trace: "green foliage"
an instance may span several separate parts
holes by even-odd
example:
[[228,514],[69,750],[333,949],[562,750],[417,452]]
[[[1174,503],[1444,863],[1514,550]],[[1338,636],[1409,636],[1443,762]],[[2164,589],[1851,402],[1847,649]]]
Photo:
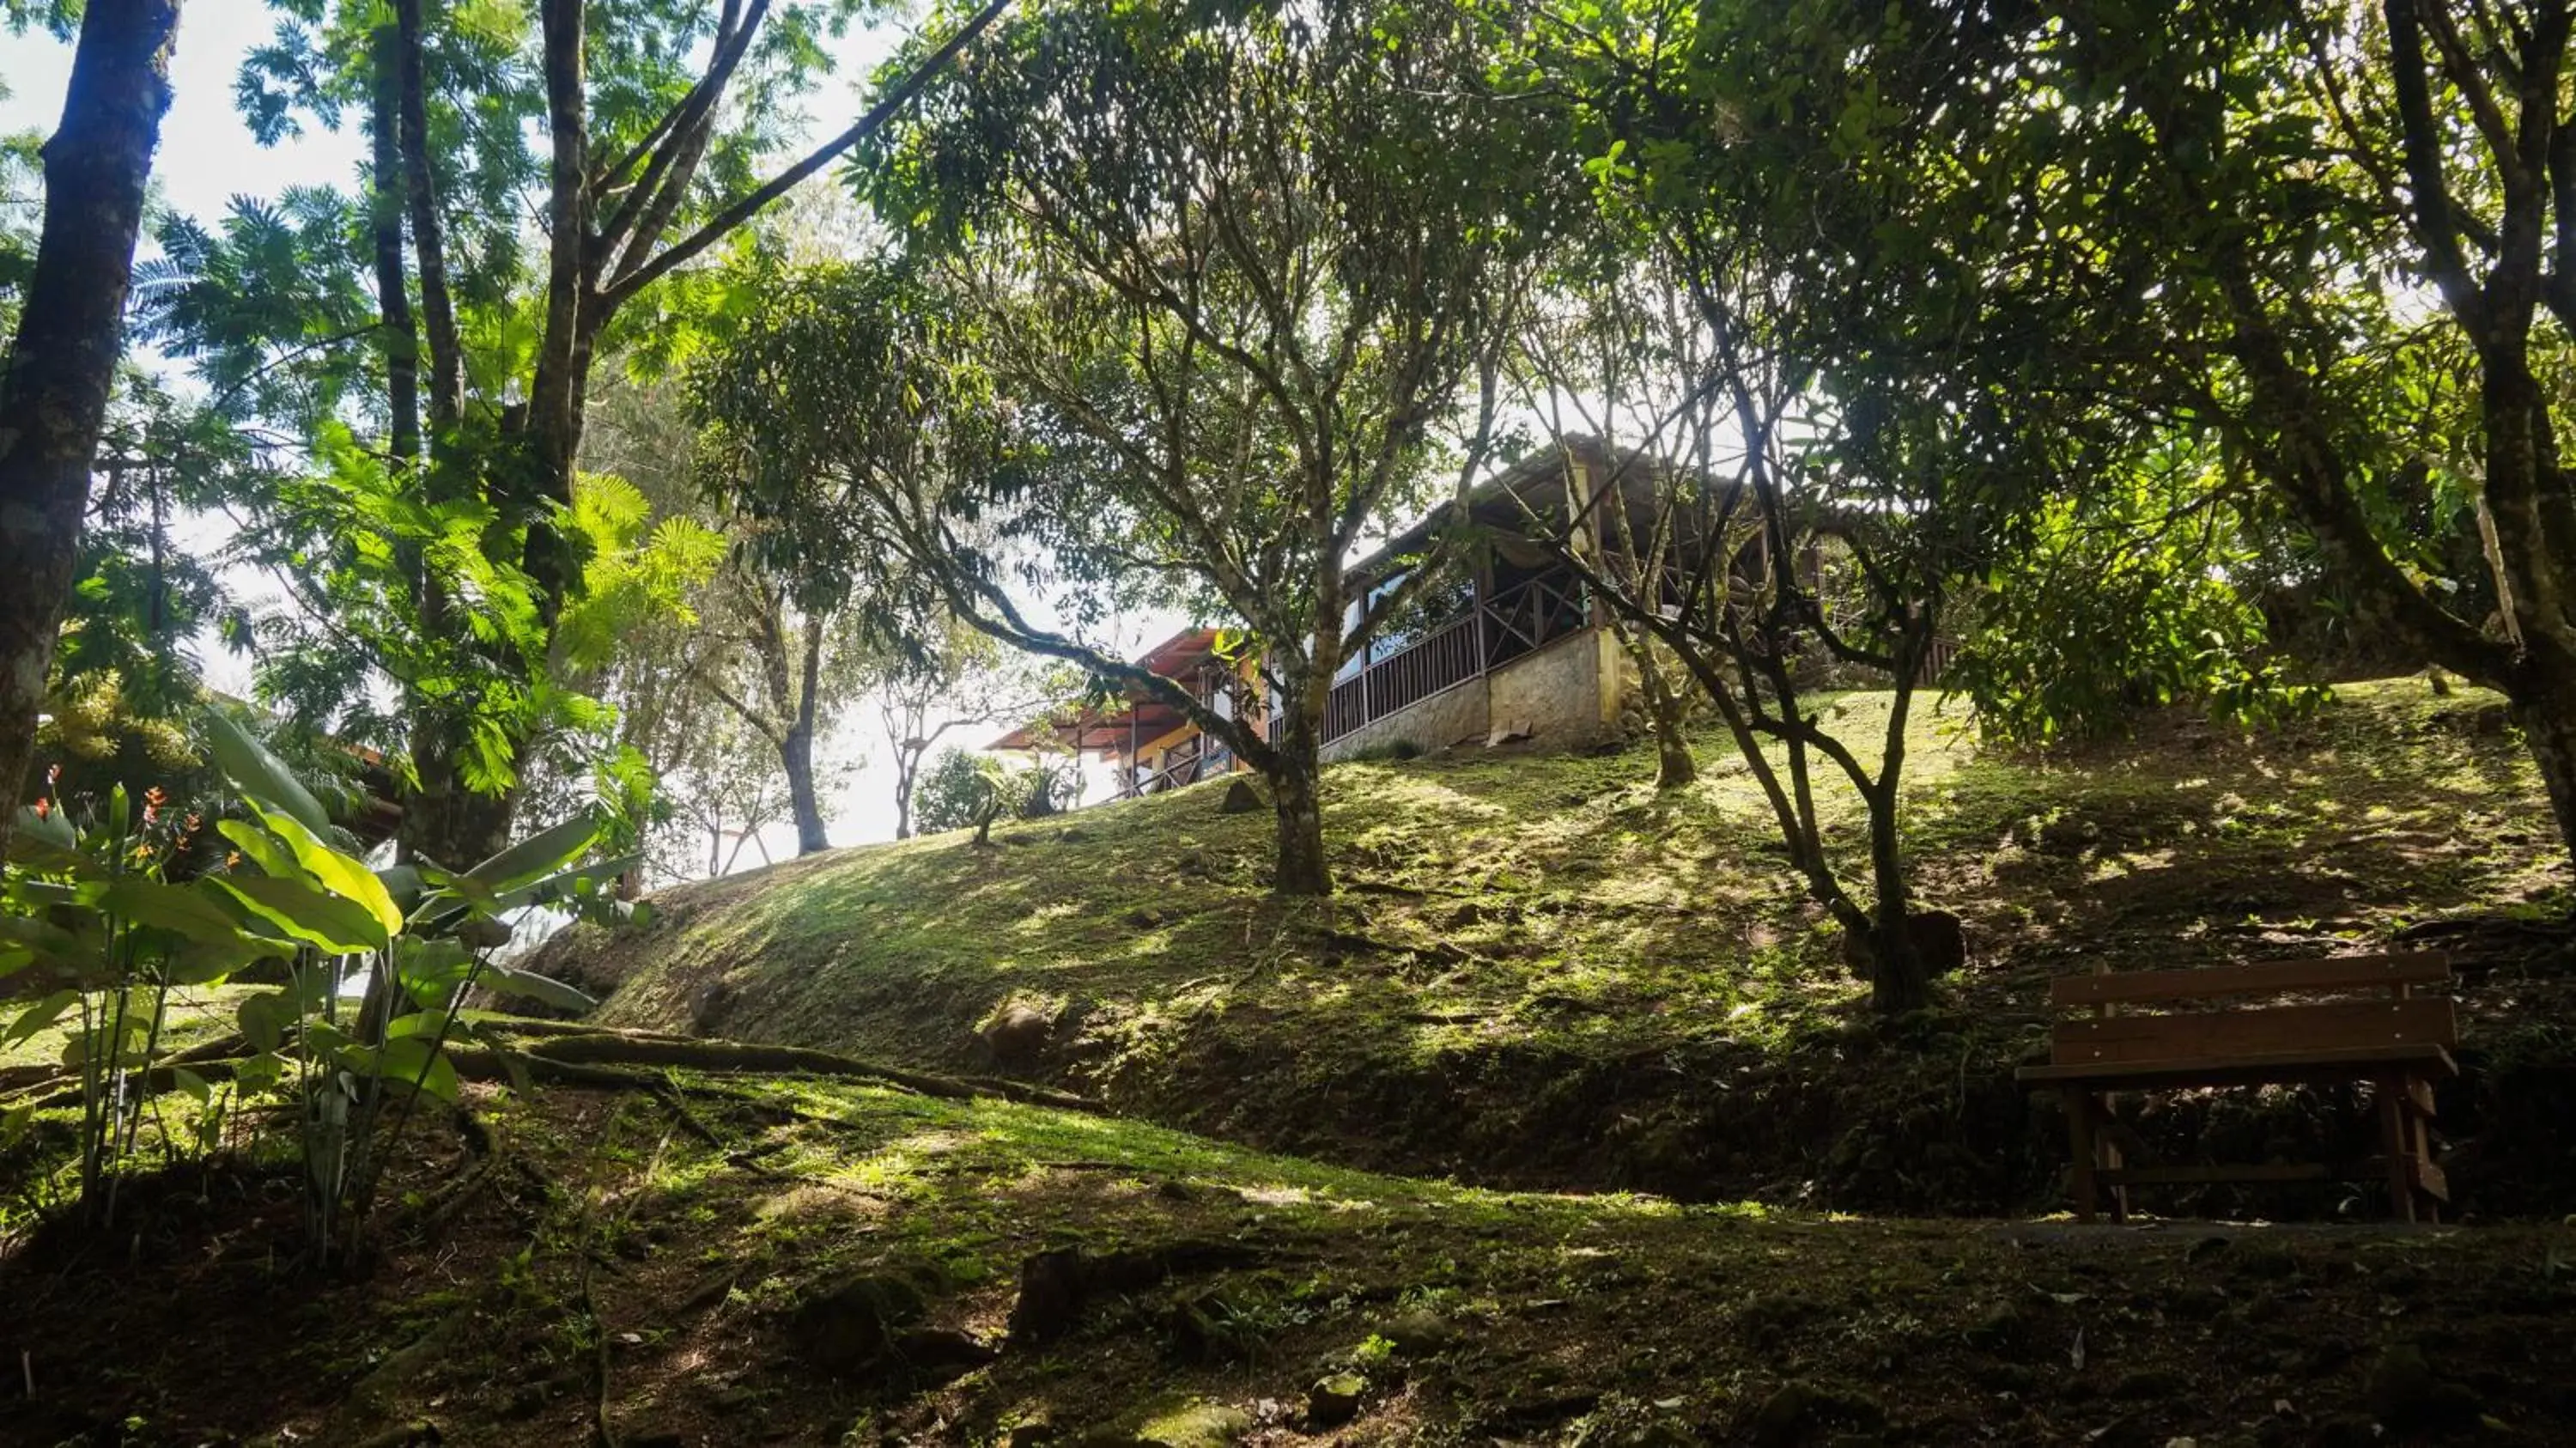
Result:
[[2004,552],[1967,611],[1974,623],[1944,685],[1977,700],[1979,729],[1997,738],[2032,743],[2116,733],[2143,711],[2186,700],[2202,701],[2216,717],[2249,726],[2305,715],[2323,701],[2324,689],[2293,682],[2271,649],[2265,619],[2248,591],[2263,562],[2209,457],[2183,447],[2043,505],[2020,529],[2017,546]]
[[[0,1034],[11,1045],[71,1018],[62,1064],[77,1075],[82,1121],[80,1203],[100,1224],[114,1216],[117,1185],[149,1146],[166,1154],[210,1151],[243,1103],[275,1095],[293,1105],[309,1187],[305,1206],[318,1261],[353,1259],[386,1147],[398,1138],[416,1097],[453,1102],[459,1082],[446,1048],[484,1035],[461,1001],[476,986],[577,1009],[589,1003],[580,993],[542,976],[489,962],[488,949],[510,937],[501,917],[532,904],[569,903],[601,916],[620,913],[601,884],[627,861],[571,869],[601,833],[593,819],[567,821],[457,875],[402,866],[376,872],[329,839],[319,805],[283,762],[228,719],[212,718],[206,745],[242,795],[245,816],[215,823],[234,850],[227,869],[182,882],[167,877],[166,862],[185,855],[200,818],[168,816],[156,789],[138,814],[119,788],[100,818],[75,824],[48,798],[22,814],[0,908],[0,972],[37,993]],[[285,979],[240,998],[236,1022],[254,1054],[233,1064],[220,1092],[212,1083],[219,1069],[167,1066],[162,1041],[173,990],[217,985],[260,963]],[[170,1086],[189,1095],[199,1110],[180,1128],[163,1119],[158,1098]],[[0,1128],[24,1129],[25,1110]]]
[[1069,806],[1074,781],[1069,767],[1046,761],[1016,768],[992,757],[953,747],[943,749],[921,773],[914,790],[913,819],[917,831],[925,834],[974,827],[981,832],[1002,815],[1036,819]]

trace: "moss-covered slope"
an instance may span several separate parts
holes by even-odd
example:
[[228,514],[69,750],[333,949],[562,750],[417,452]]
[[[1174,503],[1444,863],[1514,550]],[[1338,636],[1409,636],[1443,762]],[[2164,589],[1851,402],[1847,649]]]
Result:
[[[2343,950],[2462,913],[2564,914],[2569,881],[2536,783],[2493,698],[2405,679],[2347,687],[2319,719],[2248,739],[2183,715],[2155,720],[2133,741],[2039,755],[1978,749],[1959,711],[1920,714],[1912,732],[1907,837],[1925,902],[1964,917],[1974,957],[1942,1010],[1889,1027],[1865,1019],[1830,926],[1794,891],[1753,785],[1715,740],[1699,788],[1658,797],[1650,757],[1470,756],[1330,769],[1326,821],[1343,894],[1328,904],[1278,902],[1266,893],[1267,816],[1221,815],[1211,786],[1002,828],[984,850],[956,835],[843,851],[669,892],[652,930],[613,938],[587,931],[550,946],[541,966],[612,989],[607,1022],[811,1044],[940,1067],[1017,1070],[1189,1128],[1349,1162],[1510,1184],[1637,1186],[1691,1196],[1970,1210],[2034,1205],[2051,1191],[2059,1133],[2008,1075],[2041,1037],[2045,977],[2093,965],[2182,964]],[[2474,939],[2463,1000],[2480,1077],[2443,1106],[2462,1139],[2508,1128],[2514,1149],[2467,1179],[2490,1210],[2532,1210],[2564,1202],[2569,1007],[2563,938],[2487,931]],[[2348,1113],[2308,1100],[2289,1116],[2189,1100],[2158,1107],[2149,1134],[2239,1154],[2343,1146]],[[1838,705],[1851,737],[1874,736],[1884,698],[1854,694]],[[1025,1011],[999,1062],[975,1028],[1012,1007]],[[1845,791],[1827,790],[1839,839],[1857,850],[1860,815]],[[2253,1202],[2278,1210],[2333,1210],[2334,1196]],[[2213,1211],[2253,1200],[2211,1194],[2188,1204]]]
[[2562,1369],[2576,1349],[2576,1243],[2555,1226],[2396,1234],[2363,1229],[2100,1229],[1851,1220],[1650,1200],[1502,1194],[1337,1170],[1099,1117],[804,1079],[685,1079],[687,1118],[653,1095],[544,1088],[525,1100],[473,1093],[501,1154],[477,1161],[422,1121],[390,1183],[373,1271],[353,1280],[298,1271],[292,1180],[226,1165],[185,1169],[130,1195],[112,1240],[56,1230],[0,1246],[10,1371],[0,1375],[0,1442],[15,1444],[650,1445],[1404,1444],[2371,1443],[2460,1431],[2491,1443],[2565,1443],[2576,1408]]

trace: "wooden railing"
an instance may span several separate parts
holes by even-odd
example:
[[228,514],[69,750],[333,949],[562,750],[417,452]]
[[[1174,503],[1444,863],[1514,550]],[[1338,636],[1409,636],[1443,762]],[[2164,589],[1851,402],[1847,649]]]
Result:
[[1202,778],[1221,773],[1230,767],[1230,754],[1194,748],[1187,757],[1170,762],[1157,772],[1123,785],[1110,798],[1125,799],[1162,792],[1196,782]]
[[1327,702],[1322,741],[1330,742],[1485,673],[1584,627],[1588,619],[1587,601],[1578,580],[1569,574],[1544,576],[1507,590],[1488,602],[1441,625],[1397,651],[1334,685]]

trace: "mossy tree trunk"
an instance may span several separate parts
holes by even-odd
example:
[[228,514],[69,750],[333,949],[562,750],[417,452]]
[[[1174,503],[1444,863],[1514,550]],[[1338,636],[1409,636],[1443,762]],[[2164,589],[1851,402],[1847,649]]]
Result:
[[1325,851],[1320,805],[1320,775],[1313,725],[1303,718],[1304,710],[1291,710],[1283,719],[1283,734],[1275,765],[1270,771],[1277,833],[1274,890],[1282,895],[1328,896],[1332,887]]

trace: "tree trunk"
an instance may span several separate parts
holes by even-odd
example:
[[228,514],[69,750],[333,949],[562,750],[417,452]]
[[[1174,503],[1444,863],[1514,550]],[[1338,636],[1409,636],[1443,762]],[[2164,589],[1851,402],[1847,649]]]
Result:
[[2565,852],[2576,858],[2576,681],[2566,688],[2515,699],[2509,706],[2544,783]]
[[912,799],[921,753],[896,743],[896,779],[897,841],[912,838]]
[[812,748],[813,738],[810,725],[800,723],[786,731],[778,744],[782,766],[787,777],[800,854],[811,854],[830,848],[815,786]]
[[1668,791],[1687,787],[1697,780],[1696,764],[1683,729],[1683,701],[1652,655],[1652,640],[1637,638],[1632,645],[1632,655],[1638,667],[1641,691],[1658,751],[1657,791]]
[[1275,767],[1270,774],[1276,816],[1277,852],[1274,891],[1284,895],[1330,896],[1332,888],[1324,847],[1320,807],[1317,732],[1301,700],[1291,700],[1295,706],[1283,714]]
[[406,796],[400,835],[400,854],[405,861],[423,860],[451,870],[467,870],[507,846],[514,817],[513,797],[479,794],[467,787],[455,762],[466,746],[469,724],[457,714],[451,702],[414,716],[412,753],[419,786]]
[[39,248],[0,387],[0,851],[4,851],[28,770],[62,610],[75,572],[94,456],[122,347],[122,318],[151,161],[169,99],[168,66],[179,14],[178,0],[91,0],[83,17],[60,129],[43,146],[46,202]]
[[1893,769],[1878,796],[1868,797],[1875,904],[1872,922],[1870,975],[1872,1008],[1884,1016],[1921,1009],[1931,1004],[1930,974],[1910,925],[1910,897],[1897,835],[1897,802]]

